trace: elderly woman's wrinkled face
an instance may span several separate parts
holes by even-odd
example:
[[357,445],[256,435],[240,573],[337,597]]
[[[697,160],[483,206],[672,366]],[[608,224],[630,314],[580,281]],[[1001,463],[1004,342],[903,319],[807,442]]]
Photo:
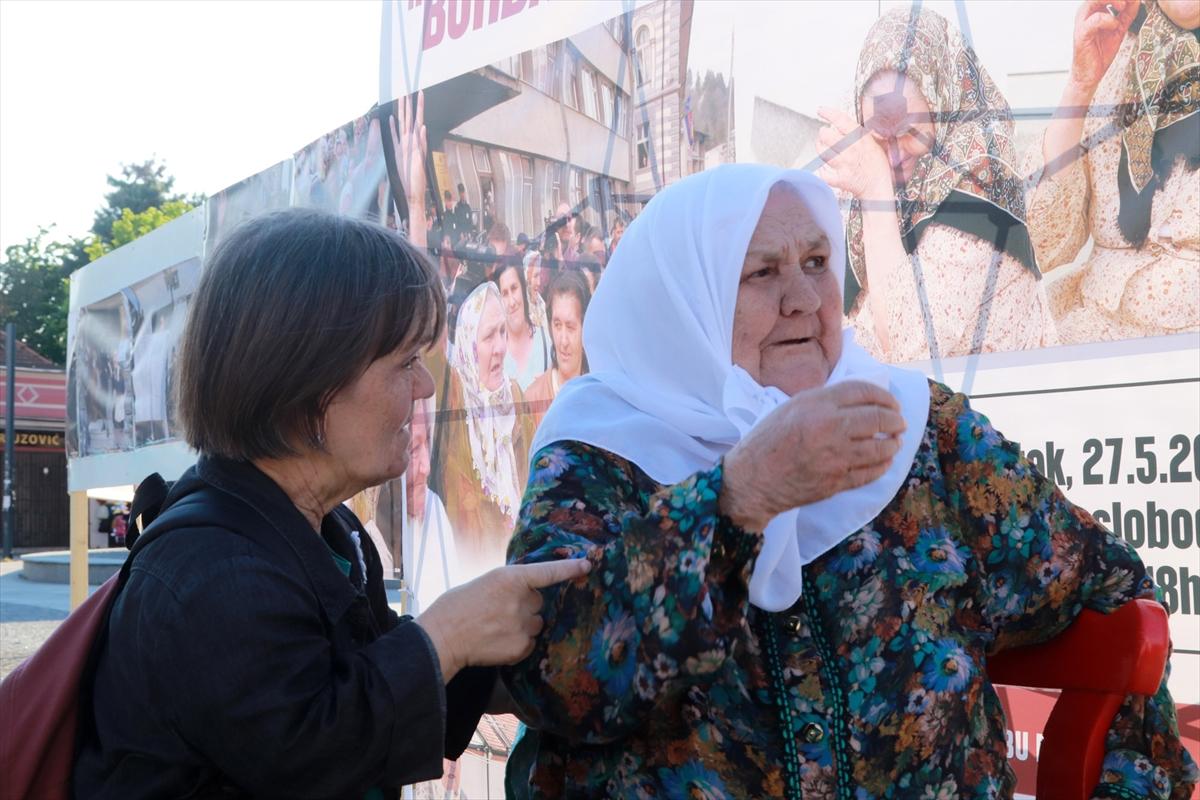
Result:
[[833,265],[829,261],[832,245],[801,198],[786,184],[772,188],[748,247],[741,275],[734,315],[732,361],[747,371],[760,385],[777,387],[788,395],[823,385],[840,357],[842,345],[840,291]]
[[480,384],[489,391],[495,391],[500,388],[504,379],[503,364],[507,349],[507,334],[504,311],[499,303],[490,297],[484,303],[476,338],[476,362]]
[[422,362],[419,349],[402,347],[371,363],[362,375],[334,395],[326,411],[324,422],[325,451],[348,472],[352,473],[353,483],[363,486],[379,485],[404,473],[409,465],[411,437],[410,424],[415,400],[432,396],[434,391],[433,378]]
[[860,101],[860,111],[865,126],[875,140],[885,150],[895,184],[906,183],[913,174],[917,160],[931,150],[934,143],[935,130],[929,105],[915,82],[895,71],[888,70],[877,73],[865,86]]

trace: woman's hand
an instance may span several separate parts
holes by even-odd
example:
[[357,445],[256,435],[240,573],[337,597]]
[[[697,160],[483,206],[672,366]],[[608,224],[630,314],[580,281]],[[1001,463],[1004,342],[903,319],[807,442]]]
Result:
[[[1111,64],[1130,26],[1137,14],[1139,5],[1138,0],[1088,0],[1079,7],[1076,15],[1073,36],[1073,52],[1069,81],[1089,93],[1093,92]],[[1118,14],[1115,18],[1107,9],[1110,5]]]
[[798,393],[770,414],[724,457],[725,478],[720,501],[722,512],[746,530],[762,531],[773,517],[789,509],[817,501],[873,481],[886,472],[900,446],[900,436],[906,426],[896,400],[888,391],[862,381],[852,381]]
[[817,171],[817,175],[833,187],[849,193],[861,200],[893,200],[894,192],[887,156],[882,147],[870,133],[850,116],[839,110],[821,107],[817,114],[829,124],[818,132],[819,157],[826,163]]
[[587,559],[568,559],[557,561],[501,567],[490,571],[470,582],[446,592],[416,619],[432,641],[440,661],[443,680],[447,682],[460,670],[469,666],[489,666],[517,663],[532,651],[535,637],[542,629],[540,589],[585,575],[591,569]]

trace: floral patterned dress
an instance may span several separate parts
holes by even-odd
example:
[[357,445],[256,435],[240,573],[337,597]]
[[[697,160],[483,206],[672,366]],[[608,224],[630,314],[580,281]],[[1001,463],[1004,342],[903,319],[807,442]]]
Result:
[[[674,485],[658,485],[627,460],[582,443],[559,442],[537,453],[509,557],[516,563],[586,555],[594,565],[587,577],[545,591],[544,628],[530,656],[503,674],[531,729],[509,765],[509,787],[534,797],[705,798],[796,797],[847,800],[899,797],[1009,797],[1016,781],[1006,761],[1003,711],[984,670],[988,654],[1059,634],[1084,607],[1107,611],[1156,591],[1134,551],[1071,503],[959,395],[934,384],[928,426],[905,486],[875,521],[805,568],[805,594],[792,609],[771,615],[749,606],[747,582],[761,535],[742,530],[720,515],[721,464]],[[1153,698],[1129,698],[1115,719],[1097,797],[1187,798],[1198,771],[1181,743],[1166,680]]]

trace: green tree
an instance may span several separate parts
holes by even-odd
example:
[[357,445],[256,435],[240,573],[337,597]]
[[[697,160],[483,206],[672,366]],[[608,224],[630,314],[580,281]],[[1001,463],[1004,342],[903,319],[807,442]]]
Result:
[[83,239],[72,238],[64,242],[50,239],[51,229],[41,228],[38,234],[22,243],[8,247],[0,264],[0,318],[14,323],[18,339],[57,364],[65,365],[68,307],[68,278],[71,273],[88,262]]
[[163,203],[161,207],[152,206],[140,212],[135,212],[128,208],[124,208],[120,216],[111,224],[111,237],[108,241],[98,235],[84,248],[90,260],[95,260],[114,249],[130,242],[189,211],[194,207],[190,202],[183,200],[171,200]]
[[194,206],[203,200],[202,196],[187,197],[172,192],[175,179],[166,172],[166,166],[152,158],[139,164],[122,164],[120,176],[109,175],[106,179],[112,190],[105,195],[105,205],[96,211],[92,232],[101,239],[111,241],[113,237],[113,227],[127,209],[137,215],[153,207],[161,208],[169,202],[185,201]]

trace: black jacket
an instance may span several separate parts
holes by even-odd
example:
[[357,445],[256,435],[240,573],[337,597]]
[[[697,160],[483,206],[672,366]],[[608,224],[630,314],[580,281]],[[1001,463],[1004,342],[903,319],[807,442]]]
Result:
[[[422,628],[387,608],[379,558],[367,535],[351,536],[363,526],[343,507],[326,517],[319,537],[281,489],[253,465],[205,456],[173,486],[162,511],[189,496],[212,520],[169,531],[136,552],[128,582],[112,606],[107,637],[100,646],[91,693],[81,706],[81,743],[72,781],[75,798],[146,798],[232,796],[308,798],[361,798],[372,787],[392,788],[441,775],[443,755],[455,759],[468,744],[494,683],[494,670],[465,670],[444,688],[436,653]],[[336,566],[330,547],[352,563],[349,579]]]

